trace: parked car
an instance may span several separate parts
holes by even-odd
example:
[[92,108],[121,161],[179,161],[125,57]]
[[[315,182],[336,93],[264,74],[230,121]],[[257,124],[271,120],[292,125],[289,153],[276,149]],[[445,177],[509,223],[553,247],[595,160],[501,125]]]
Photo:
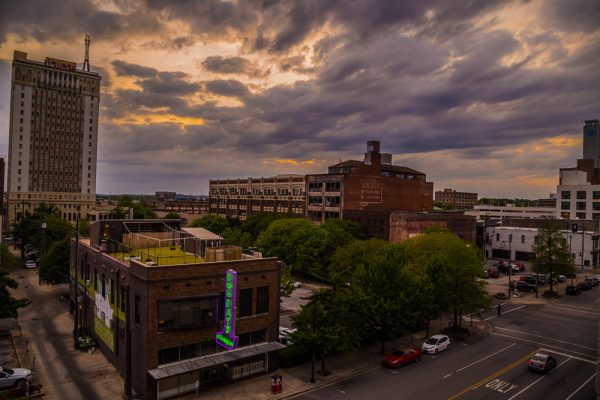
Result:
[[567,279],[565,275],[558,275],[557,281],[561,283],[564,283],[566,280]]
[[481,278],[485,279],[489,279],[490,277],[490,275],[488,271],[486,270],[484,270],[481,276]]
[[499,272],[506,273],[504,274],[509,274],[511,270],[511,268],[507,265],[503,264],[499,264],[497,268]]
[[382,362],[384,366],[391,368],[397,368],[408,364],[414,362],[419,362],[422,355],[421,350],[410,348],[401,348],[393,351],[392,354],[385,356]]
[[25,268],[31,269],[36,268],[37,268],[37,262],[34,260],[27,260],[25,263]]
[[513,273],[517,273],[521,271],[521,270],[517,264],[511,264],[510,267]]
[[25,384],[25,382],[31,380],[31,371],[27,369],[21,368],[14,368],[0,367],[0,389],[2,389],[20,386]]
[[302,287],[302,283],[298,281],[295,281],[293,284],[294,288],[298,288]]
[[546,373],[555,368],[557,364],[557,360],[552,356],[548,354],[537,353],[531,357],[528,362],[528,367],[530,371]]
[[279,330],[279,340],[282,344],[287,345],[292,344],[291,338],[290,335],[295,332],[296,332],[296,328],[292,328],[280,327]]
[[490,268],[486,271],[489,273],[489,277],[492,278],[499,278],[499,271],[497,269],[493,268]]
[[581,287],[577,285],[570,285],[566,286],[566,294],[569,295],[579,295],[581,292]]
[[450,340],[448,336],[444,335],[435,335],[425,341],[421,347],[421,351],[424,353],[436,354],[441,351],[450,349]]
[[511,282],[510,288],[512,289],[516,287],[517,290],[524,292],[530,292],[532,293],[536,291],[536,286],[537,285],[528,283],[529,282],[519,280],[515,282]]
[[524,271],[525,269],[525,265],[522,263],[516,263],[515,265],[518,267],[520,271]]
[[592,277],[587,277],[586,276],[585,281],[590,283],[593,286],[598,286],[599,282],[596,278]]
[[536,278],[532,276],[521,276],[519,281],[523,281],[528,283],[532,285],[543,285],[543,283]]
[[580,281],[582,282],[578,282],[577,285],[581,290],[586,291],[591,289],[592,285],[590,282],[586,281]]

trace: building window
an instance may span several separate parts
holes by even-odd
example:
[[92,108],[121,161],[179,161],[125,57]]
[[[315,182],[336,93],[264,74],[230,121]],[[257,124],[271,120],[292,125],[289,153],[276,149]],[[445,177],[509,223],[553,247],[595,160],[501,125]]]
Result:
[[121,287],[120,306],[120,310],[124,312],[125,311],[126,301],[126,289],[123,287]]
[[239,339],[238,346],[246,346],[258,343],[265,342],[266,340],[266,329],[259,330],[246,333],[239,334]]
[[496,235],[496,241],[499,241],[500,240],[500,236],[498,232]]
[[561,209],[564,210],[569,210],[570,208],[570,202],[561,202]]
[[576,205],[576,209],[579,210],[586,210],[586,203],[584,202],[577,202]]
[[180,330],[205,328],[217,326],[217,310],[218,296],[207,296],[188,299],[163,301],[159,301],[158,306],[158,331]]
[[270,287],[267,286],[263,287],[258,287],[257,290],[257,311],[256,309],[257,314],[268,313],[269,311],[269,288]]
[[239,304],[238,308],[239,312],[239,317],[249,316],[252,315],[252,288],[246,289],[239,289]]
[[134,299],[134,321],[136,324],[140,324],[141,318],[141,299],[139,295],[135,294]]
[[579,219],[585,219],[586,217],[586,213],[576,213],[576,218]]
[[593,213],[592,215],[592,219],[596,220],[600,219],[600,213]]
[[561,198],[565,200],[569,199],[571,198],[571,194],[570,191],[562,191],[561,194]]
[[101,287],[101,294],[103,298],[106,298],[106,283],[105,274],[102,274]]
[[593,191],[593,199],[596,200],[600,200],[600,191]]
[[577,191],[577,199],[586,199],[586,191]]
[[525,242],[525,235],[521,235],[521,243],[524,244]]

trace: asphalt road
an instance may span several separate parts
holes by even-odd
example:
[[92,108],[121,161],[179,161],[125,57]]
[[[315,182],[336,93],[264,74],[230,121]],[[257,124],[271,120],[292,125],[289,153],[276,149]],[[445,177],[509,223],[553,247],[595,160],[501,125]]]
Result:
[[[393,370],[381,367],[372,371],[296,397],[300,399],[503,399],[544,399],[587,400],[596,398],[594,383],[596,368],[600,286],[575,297],[567,297],[554,304],[540,305],[504,305],[502,315],[498,318],[495,308],[482,313],[482,317],[494,325],[493,332],[462,342],[453,342],[450,350],[436,355],[424,355],[419,363]],[[558,367],[545,376],[527,370],[526,361],[535,352],[550,352],[558,359]]]

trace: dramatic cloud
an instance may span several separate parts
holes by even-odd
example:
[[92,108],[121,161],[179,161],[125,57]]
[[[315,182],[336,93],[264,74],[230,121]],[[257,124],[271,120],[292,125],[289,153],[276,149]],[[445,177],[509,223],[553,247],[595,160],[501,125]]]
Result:
[[38,1],[0,2],[0,115],[0,124],[8,131],[10,63],[13,49],[27,51],[32,59],[41,60],[46,56],[81,61],[83,53],[82,38],[89,31],[92,35],[92,68],[103,75],[99,145],[98,192],[175,190],[186,193],[206,193],[209,178],[263,176],[281,173],[321,173],[340,159],[361,159],[367,139],[381,140],[382,151],[393,153],[395,162],[425,172],[437,189],[445,187],[479,192],[482,196],[543,197],[556,189],[558,168],[573,166],[581,153],[581,126],[585,119],[600,118],[600,97],[597,89],[600,78],[600,8],[594,0],[560,1],[556,0],[502,1],[423,0],[415,3],[392,0],[170,1],[164,0]]

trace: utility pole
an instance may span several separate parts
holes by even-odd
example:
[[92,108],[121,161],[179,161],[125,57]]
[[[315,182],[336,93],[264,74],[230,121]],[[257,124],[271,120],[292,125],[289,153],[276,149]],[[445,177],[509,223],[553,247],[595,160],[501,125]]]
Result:
[[581,271],[583,274],[584,268],[584,249],[585,227],[585,223],[584,223],[582,231],[582,237],[581,262]]

